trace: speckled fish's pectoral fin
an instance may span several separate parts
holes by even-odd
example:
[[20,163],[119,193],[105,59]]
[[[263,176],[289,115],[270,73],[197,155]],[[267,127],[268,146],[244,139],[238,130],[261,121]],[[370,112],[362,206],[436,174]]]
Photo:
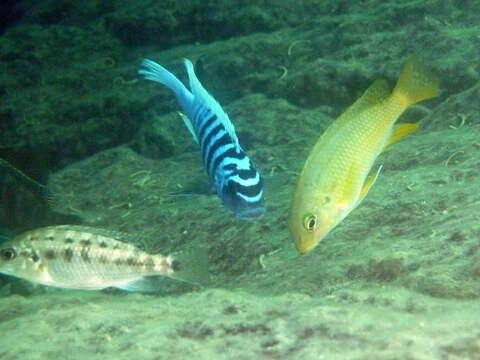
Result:
[[401,139],[402,138],[416,131],[419,127],[419,125],[414,123],[403,123],[405,124],[400,124],[394,128],[393,134],[391,136],[389,140],[385,146],[382,151],[384,151],[391,145],[395,143]]
[[360,193],[359,199],[357,201],[355,205],[355,207],[357,207],[365,197],[369,191],[370,189],[376,181],[379,175],[383,168],[383,165],[380,165],[375,173],[371,174],[367,181],[364,185]]
[[130,281],[120,285],[114,287],[127,291],[132,292],[155,292],[159,291],[158,276],[153,276],[149,277],[143,277],[136,280]]

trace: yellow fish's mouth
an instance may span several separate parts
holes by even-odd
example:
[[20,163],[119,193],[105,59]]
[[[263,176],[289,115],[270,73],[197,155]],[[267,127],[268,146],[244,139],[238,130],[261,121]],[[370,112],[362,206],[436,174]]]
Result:
[[297,250],[301,255],[305,254],[309,252],[316,246],[317,242],[315,242],[312,238],[311,240],[305,241],[299,241],[295,242],[295,245]]

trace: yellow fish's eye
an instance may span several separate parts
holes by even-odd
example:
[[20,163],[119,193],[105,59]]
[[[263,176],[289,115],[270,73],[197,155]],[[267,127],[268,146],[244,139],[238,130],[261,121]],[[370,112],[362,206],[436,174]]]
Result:
[[309,213],[304,216],[304,218],[303,222],[304,228],[308,231],[313,231],[316,229],[317,225],[317,216],[313,214]]
[[12,248],[5,248],[7,249],[3,249],[0,251],[0,255],[3,260],[11,260],[15,259],[16,255],[17,255],[15,250]]

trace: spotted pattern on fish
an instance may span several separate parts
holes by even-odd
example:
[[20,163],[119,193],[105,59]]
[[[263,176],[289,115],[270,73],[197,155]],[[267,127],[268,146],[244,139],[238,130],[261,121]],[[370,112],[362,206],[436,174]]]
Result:
[[33,262],[37,262],[39,259],[39,257],[36,252],[32,251],[31,258]]
[[46,249],[43,254],[43,255],[47,260],[51,260],[55,259],[55,251],[52,249]]
[[87,263],[90,263],[91,261],[91,259],[89,255],[90,249],[89,247],[85,246],[80,250],[80,255],[83,261]]
[[73,250],[69,248],[68,248],[64,250],[64,257],[65,261],[70,262],[72,259],[74,255],[73,252]]

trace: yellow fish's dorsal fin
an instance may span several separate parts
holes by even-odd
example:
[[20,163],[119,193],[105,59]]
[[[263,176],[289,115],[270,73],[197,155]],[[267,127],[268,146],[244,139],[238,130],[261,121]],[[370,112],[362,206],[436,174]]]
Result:
[[438,96],[439,92],[438,86],[439,84],[439,79],[430,73],[426,68],[423,62],[414,54],[409,58],[402,71],[399,79],[392,94],[396,98],[403,100],[405,107],[407,107],[426,99],[432,98]]
[[403,123],[405,124],[400,124],[395,127],[393,133],[390,138],[386,145],[384,147],[382,151],[385,151],[386,148],[395,143],[405,136],[406,136],[416,131],[419,127],[419,125],[415,123]]
[[383,168],[383,165],[380,165],[375,173],[371,174],[367,181],[362,188],[358,199],[355,205],[355,207],[359,205],[360,203],[365,197],[377,179],[379,175]]
[[335,122],[338,122],[344,119],[349,119],[368,108],[381,102],[390,96],[391,92],[387,82],[385,79],[377,79],[365,91],[362,96],[358,99],[339,116]]
[[335,137],[340,128],[351,119],[355,119],[356,115],[369,108],[383,101],[391,95],[391,92],[387,82],[385,79],[378,79],[371,84],[359,99],[358,99],[349,107],[335,120],[334,120],[321,137],[326,138]]

